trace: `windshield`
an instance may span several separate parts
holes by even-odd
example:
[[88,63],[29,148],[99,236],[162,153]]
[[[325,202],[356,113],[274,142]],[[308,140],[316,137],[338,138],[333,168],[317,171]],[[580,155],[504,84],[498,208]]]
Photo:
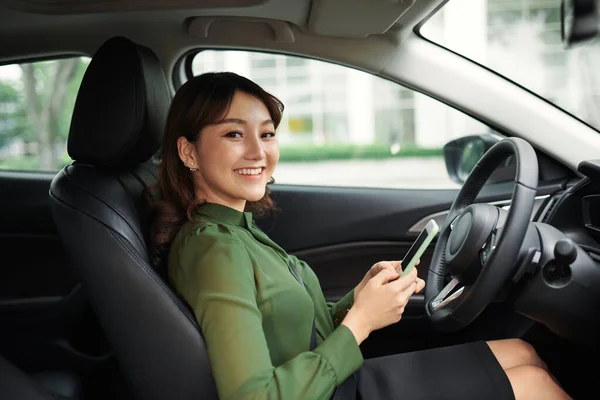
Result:
[[422,26],[421,33],[424,37],[489,68],[535,93],[599,130],[600,126],[600,45],[599,40],[566,50],[561,41],[560,0],[450,0]]

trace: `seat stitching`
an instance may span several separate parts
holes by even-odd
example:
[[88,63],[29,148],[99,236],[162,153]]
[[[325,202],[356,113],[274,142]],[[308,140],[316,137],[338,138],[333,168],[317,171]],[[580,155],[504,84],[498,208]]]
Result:
[[[64,177],[73,185],[90,196],[99,201],[120,216],[126,223],[131,229],[140,242],[147,251],[145,239],[139,236],[136,229],[126,216],[122,214],[119,210],[115,208],[104,200],[96,195],[77,183],[67,175],[65,170],[68,166],[61,171]],[[70,204],[61,199],[61,202],[65,204]],[[119,180],[120,187],[124,190],[122,185]],[[77,210],[80,210],[74,206],[70,206]],[[130,197],[128,192],[126,196]],[[99,220],[95,216],[94,219]],[[84,214],[89,215],[88,212]],[[105,222],[102,224],[106,226]],[[53,195],[55,198],[57,197]]]

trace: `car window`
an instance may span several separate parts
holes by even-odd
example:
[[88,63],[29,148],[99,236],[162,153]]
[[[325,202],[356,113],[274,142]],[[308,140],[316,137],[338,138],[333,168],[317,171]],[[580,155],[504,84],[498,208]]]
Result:
[[424,24],[419,32],[426,38],[487,67],[535,93],[580,119],[600,131],[600,77],[596,69],[600,61],[600,41],[596,40],[592,43],[565,50],[561,40],[560,5],[559,0],[454,0],[447,3]]
[[491,128],[442,103],[390,81],[350,68],[326,62],[291,56],[255,52],[206,50],[196,54],[192,61],[192,73],[196,75],[211,71],[232,71],[249,78],[283,101],[285,108],[283,119],[277,133],[280,146],[280,162],[274,174],[276,183],[333,186],[400,188],[454,188],[459,186],[448,177],[442,152],[443,145],[451,139],[472,134],[489,133]]
[[0,170],[56,171],[71,161],[66,151],[66,141],[75,100],[82,78],[89,61],[88,57],[72,57],[60,59],[0,66]]

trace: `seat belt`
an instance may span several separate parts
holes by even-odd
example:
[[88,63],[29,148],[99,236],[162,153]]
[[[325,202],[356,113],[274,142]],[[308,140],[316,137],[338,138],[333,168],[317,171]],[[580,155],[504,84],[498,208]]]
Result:
[[[341,399],[348,400],[355,400],[357,391],[357,381],[356,374],[354,373],[339,386],[336,387],[330,399],[335,400]],[[315,323],[315,319],[313,317],[312,330],[310,344],[310,351],[314,350],[317,346],[317,340]],[[306,288],[301,278],[292,262],[288,260],[288,266],[292,274],[301,285],[306,289]]]
[[[317,346],[317,340],[316,329],[315,320],[313,316],[312,326],[312,330],[310,342],[310,346],[309,350],[311,351],[315,349]],[[306,289],[306,288],[301,278],[292,262],[288,260],[288,266],[292,274],[301,285]]]

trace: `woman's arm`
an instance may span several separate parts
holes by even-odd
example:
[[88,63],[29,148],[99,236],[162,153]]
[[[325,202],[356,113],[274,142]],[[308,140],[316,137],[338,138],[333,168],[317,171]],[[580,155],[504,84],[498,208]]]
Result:
[[230,233],[224,233],[216,227],[207,226],[200,236],[189,235],[177,250],[178,267],[172,274],[173,283],[194,310],[206,342],[209,356],[220,398],[225,399],[328,399],[335,388],[362,364],[362,356],[353,334],[347,327],[342,326],[337,329],[313,351],[305,351],[281,365],[276,366],[272,364],[262,324],[262,317],[256,302],[256,287],[253,267],[243,244]]

